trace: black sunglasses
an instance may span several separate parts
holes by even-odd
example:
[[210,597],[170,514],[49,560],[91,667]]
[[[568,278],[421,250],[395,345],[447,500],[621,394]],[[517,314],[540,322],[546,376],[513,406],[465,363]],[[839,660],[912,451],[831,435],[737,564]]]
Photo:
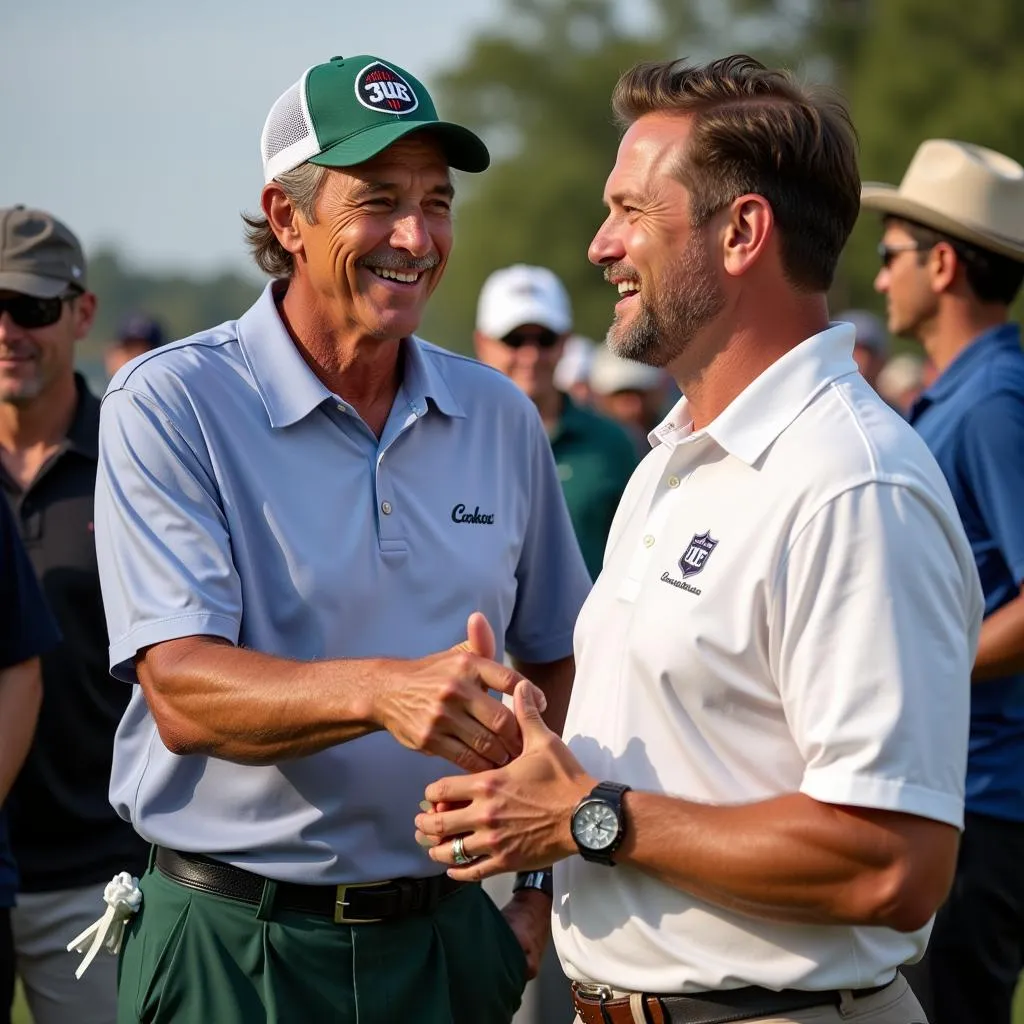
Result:
[[549,329],[525,330],[516,329],[510,332],[501,339],[503,343],[509,347],[517,349],[529,344],[535,345],[541,349],[549,349],[555,346],[560,338],[559,334]]
[[898,244],[887,244],[881,241],[876,248],[883,267],[889,268],[895,255],[904,252],[920,251],[923,247],[920,243],[914,242]]
[[57,322],[61,317],[64,303],[75,299],[81,292],[70,291],[62,295],[51,298],[41,298],[20,294],[4,299],[0,299],[0,317],[6,312],[15,324],[24,329],[36,329],[49,326]]

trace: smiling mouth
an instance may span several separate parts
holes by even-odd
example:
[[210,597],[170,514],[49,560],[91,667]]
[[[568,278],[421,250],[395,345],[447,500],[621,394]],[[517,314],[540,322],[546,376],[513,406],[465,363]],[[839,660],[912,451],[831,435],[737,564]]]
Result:
[[365,268],[376,276],[385,280],[396,282],[402,284],[416,284],[424,275],[426,271],[403,271],[369,266]]
[[640,293],[640,282],[633,280],[625,280],[616,283],[617,291],[621,299],[627,297]]

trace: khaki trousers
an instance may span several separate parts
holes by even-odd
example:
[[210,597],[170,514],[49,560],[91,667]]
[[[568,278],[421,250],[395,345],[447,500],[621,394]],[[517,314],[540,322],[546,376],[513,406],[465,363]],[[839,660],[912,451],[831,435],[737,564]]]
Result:
[[[863,998],[846,1000],[843,1005],[817,1007],[799,1011],[784,1017],[766,1017],[750,1018],[742,1024],[852,1024],[928,1024],[927,1018],[904,978],[900,974],[894,982],[883,991]],[[646,1024],[640,1008],[633,1012],[635,1024]],[[582,1024],[577,1016],[575,1024]]]

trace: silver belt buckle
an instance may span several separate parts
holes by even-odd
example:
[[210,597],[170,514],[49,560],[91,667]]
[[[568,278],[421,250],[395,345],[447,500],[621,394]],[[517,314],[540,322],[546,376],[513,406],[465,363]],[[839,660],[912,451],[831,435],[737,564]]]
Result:
[[613,995],[613,991],[611,987],[607,985],[598,983],[589,983],[577,982],[575,987],[577,992],[582,996],[592,999],[601,1000],[606,1000],[611,999]]

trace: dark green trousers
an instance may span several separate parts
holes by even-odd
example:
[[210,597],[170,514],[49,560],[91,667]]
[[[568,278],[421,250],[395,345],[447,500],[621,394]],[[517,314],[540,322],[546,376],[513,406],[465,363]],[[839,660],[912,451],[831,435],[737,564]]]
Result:
[[337,925],[326,918],[250,905],[192,890],[169,880],[151,867],[140,883],[144,903],[126,931],[119,964],[118,1024],[400,1024],[508,1024],[519,1006],[525,983],[525,958],[512,931],[488,895],[477,885],[466,886],[445,900],[432,914],[363,925]]

